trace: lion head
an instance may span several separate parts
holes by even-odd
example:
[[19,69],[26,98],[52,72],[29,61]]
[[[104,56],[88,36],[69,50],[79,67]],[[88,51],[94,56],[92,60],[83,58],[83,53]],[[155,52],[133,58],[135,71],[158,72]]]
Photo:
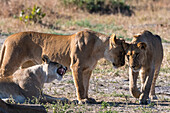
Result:
[[57,80],[61,80],[64,74],[66,73],[67,67],[64,66],[56,62],[53,62],[49,60],[48,56],[44,55],[43,55],[42,59],[47,66],[45,70],[46,70],[46,73],[48,77],[47,82],[50,82],[56,78]]
[[116,36],[117,35],[113,34],[110,36],[109,43],[109,48],[105,51],[104,55],[105,53],[105,58],[110,61],[111,61],[114,67],[117,68],[123,66],[125,63],[125,53],[126,45],[125,40],[116,38]]
[[146,57],[146,52],[147,44],[143,42],[140,42],[136,44],[130,44],[127,50],[127,51],[126,55],[129,63],[129,67],[135,72],[138,72],[144,64],[146,62],[144,61]]

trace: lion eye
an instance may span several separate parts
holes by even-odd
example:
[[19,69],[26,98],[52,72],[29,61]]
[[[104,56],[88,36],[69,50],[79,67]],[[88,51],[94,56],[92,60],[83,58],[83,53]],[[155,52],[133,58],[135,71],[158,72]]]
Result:
[[140,56],[139,55],[139,53],[136,53],[136,57]]
[[125,55],[123,54],[125,53],[121,52],[119,53],[119,57],[121,57]]

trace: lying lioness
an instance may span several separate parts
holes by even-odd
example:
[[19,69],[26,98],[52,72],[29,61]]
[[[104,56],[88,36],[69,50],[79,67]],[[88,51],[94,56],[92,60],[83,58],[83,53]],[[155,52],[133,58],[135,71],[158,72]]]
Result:
[[88,97],[88,93],[89,81],[92,71],[95,67],[99,59],[104,58],[112,62],[113,66],[117,68],[125,64],[124,57],[125,59],[125,54],[124,50],[126,45],[124,40],[117,39],[115,35],[109,36],[96,32],[89,30],[84,30],[72,35],[61,35],[49,34],[33,32],[22,32],[14,34],[8,37],[5,41],[2,47],[1,54],[0,65],[2,76],[8,76],[15,72],[20,66],[25,67],[31,66],[37,64],[41,64],[42,61],[40,60],[42,55],[45,54],[53,61],[58,62],[69,68],[71,68],[77,93],[77,97],[80,102],[85,100],[82,99],[93,100]]
[[12,97],[16,103],[17,102],[22,103],[26,101],[26,99],[30,99],[31,100],[36,98],[34,97],[39,98],[41,95],[42,97],[40,101],[41,102],[51,102],[59,100],[63,101],[67,101],[67,99],[61,98],[62,99],[52,97],[42,94],[42,90],[44,83],[48,83],[54,80],[54,79],[61,80],[66,71],[66,67],[65,67],[58,63],[50,61],[47,56],[43,56],[43,59],[45,63],[40,65],[37,65],[24,69],[17,70],[12,76],[5,77],[0,79],[0,97],[1,99],[6,101],[7,100],[12,96]]
[[[128,49],[127,50],[127,55],[129,62],[129,75],[130,83],[129,87],[131,94],[135,97],[140,99],[140,103],[142,104],[146,104],[148,103],[147,99],[149,98],[149,93],[152,100],[157,98],[155,94],[155,86],[156,80],[158,76],[161,65],[163,58],[163,49],[161,41],[161,39],[158,35],[154,35],[150,32],[148,31],[144,31],[139,34],[134,36],[132,43],[130,44]],[[138,91],[137,85],[137,81],[138,75],[140,75],[141,83],[141,91]]]
[[0,99],[0,113],[47,113],[44,106],[32,104],[24,104],[26,105],[20,104],[15,104],[5,103],[4,101]]

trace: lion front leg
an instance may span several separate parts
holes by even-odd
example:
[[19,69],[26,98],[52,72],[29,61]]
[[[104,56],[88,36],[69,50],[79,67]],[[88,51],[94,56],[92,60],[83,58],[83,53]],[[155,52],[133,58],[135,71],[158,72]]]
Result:
[[138,90],[137,85],[137,80],[139,73],[140,72],[134,72],[129,66],[129,89],[132,96],[136,98],[140,98],[139,97],[141,94],[142,93]]
[[147,75],[146,74],[144,70],[141,70],[139,74],[140,74],[141,86],[141,92],[143,92],[144,87]]
[[87,69],[83,71],[83,83],[85,91],[85,98],[87,103],[96,103],[95,99],[91,98],[88,97],[89,81],[91,76],[92,70]]
[[61,103],[65,104],[66,103],[71,103],[71,101],[66,98],[62,97],[64,98],[59,98],[53,97],[49,95],[43,94],[43,98],[40,99],[40,103]]
[[89,98],[88,95],[89,81],[91,76],[92,70],[87,69],[89,68],[84,68],[76,65],[76,64],[72,65],[71,67],[74,80],[74,83],[76,88],[77,98],[79,102],[79,104],[81,104],[85,102],[90,103],[94,103],[96,102],[95,99]]
[[76,91],[77,99],[79,102],[79,103],[83,102],[81,101],[86,98],[85,88],[84,87],[83,82],[82,69],[79,67],[74,65],[72,66],[71,67],[72,73],[74,81],[74,84],[76,88]]
[[140,104],[147,104],[150,102],[146,100],[149,99],[149,95],[152,83],[154,74],[154,69],[148,69],[145,74],[146,74],[147,77],[146,78],[144,85],[142,89],[142,93],[139,98],[140,102]]

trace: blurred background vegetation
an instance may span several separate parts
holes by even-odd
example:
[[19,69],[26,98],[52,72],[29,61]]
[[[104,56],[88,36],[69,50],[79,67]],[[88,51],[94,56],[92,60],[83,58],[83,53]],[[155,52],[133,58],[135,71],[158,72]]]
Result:
[[50,1],[44,0],[32,0],[28,1],[24,0],[0,0],[0,18],[1,16],[0,23],[0,34],[10,34],[18,32],[31,30],[34,31],[45,32],[59,34],[71,34],[84,29],[87,28],[110,35],[114,32],[120,37],[130,40],[133,35],[139,32],[144,29],[150,30],[150,31],[159,35],[163,38],[165,42],[169,42],[170,38],[168,34],[170,34],[170,29],[169,31],[170,25],[170,3],[166,0],[54,0]]

